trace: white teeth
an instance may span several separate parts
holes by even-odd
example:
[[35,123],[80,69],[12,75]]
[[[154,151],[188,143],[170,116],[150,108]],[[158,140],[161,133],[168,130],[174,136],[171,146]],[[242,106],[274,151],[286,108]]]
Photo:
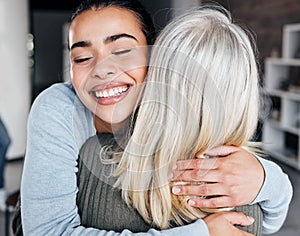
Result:
[[109,96],[114,96],[115,94],[115,93],[112,89],[110,90],[109,91]]
[[108,90],[102,91],[95,91],[94,94],[97,98],[104,98],[116,96],[120,95],[128,90],[128,87],[126,86],[121,86],[123,87],[112,88]]

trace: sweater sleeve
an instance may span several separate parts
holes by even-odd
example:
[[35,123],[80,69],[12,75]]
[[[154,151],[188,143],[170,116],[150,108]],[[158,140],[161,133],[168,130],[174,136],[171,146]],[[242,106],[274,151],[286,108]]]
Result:
[[73,230],[68,233],[62,235],[77,235],[98,236],[176,236],[180,235],[197,236],[210,236],[207,226],[203,220],[200,219],[195,222],[188,225],[183,226],[170,229],[166,230],[159,231],[152,229],[144,233],[133,233],[130,231],[125,229],[121,233],[117,233],[113,231],[97,230],[98,229],[89,228],[85,228],[81,226],[73,229]]
[[262,209],[263,213],[263,227],[262,232],[266,234],[274,233],[279,230],[282,226],[286,218],[289,206],[293,193],[292,185],[288,177],[281,169],[278,165],[271,161],[267,160],[263,158],[257,157],[263,166],[265,171],[265,181],[260,192],[256,198],[253,203],[259,203]]
[[51,102],[46,103],[40,98],[34,104],[29,115],[27,137],[27,145],[22,177],[21,188],[21,205],[22,223],[24,235],[91,235],[116,236],[120,235],[125,236],[133,235],[150,236],[162,235],[167,236],[179,235],[200,236],[209,236],[207,227],[203,220],[199,220],[189,225],[162,231],[157,231],[152,229],[145,233],[133,233],[127,230],[119,233],[91,228],[84,228],[81,223],[76,204],[77,189],[77,159],[79,151],[78,145],[82,144],[85,140],[78,141],[78,134],[85,131],[86,126],[81,127],[81,124],[74,119],[74,104],[67,104],[60,101],[55,101],[55,97],[50,97]]

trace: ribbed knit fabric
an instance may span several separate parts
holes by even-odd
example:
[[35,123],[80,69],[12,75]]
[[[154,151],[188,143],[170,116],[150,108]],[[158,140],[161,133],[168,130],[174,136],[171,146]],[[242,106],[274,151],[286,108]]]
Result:
[[255,220],[255,221],[251,226],[243,227],[237,226],[237,227],[242,229],[257,236],[261,236],[262,234],[262,229],[263,215],[260,206],[257,204],[253,204],[255,205],[249,205],[237,207],[233,210],[236,211],[240,211],[244,213],[244,214],[248,216],[252,216]]
[[[116,179],[110,176],[115,166],[108,164],[103,164],[101,160],[100,154],[102,146],[109,146],[116,147],[116,143],[111,134],[102,134],[91,138],[86,142],[81,150],[79,160],[78,182],[79,190],[77,198],[77,203],[83,226],[88,227],[92,227],[120,232],[124,229],[128,229],[134,232],[144,232],[151,228],[142,218],[135,209],[126,205],[122,198],[120,189],[114,188],[113,185]],[[248,215],[253,217],[255,221],[250,227],[239,227],[258,236],[261,236],[262,224],[262,213],[258,203],[257,205],[237,207],[233,211],[241,211]]]
[[83,226],[115,231],[120,232],[125,229],[128,229],[133,232],[147,231],[151,228],[150,225],[146,224],[134,208],[129,207],[122,199],[120,189],[112,187],[116,179],[111,177],[114,167],[110,164],[103,164],[100,159],[101,145],[112,145],[116,147],[116,143],[110,134],[101,134],[98,141],[96,136],[90,138],[80,151],[80,155],[78,163],[78,183],[79,191],[77,197],[77,204],[79,213],[81,217],[81,221]]

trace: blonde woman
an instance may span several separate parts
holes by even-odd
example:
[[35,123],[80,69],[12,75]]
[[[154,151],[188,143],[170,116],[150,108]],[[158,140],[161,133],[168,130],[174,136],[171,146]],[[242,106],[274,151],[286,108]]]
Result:
[[175,221],[177,225],[193,221],[206,215],[203,211],[189,206],[185,198],[181,199],[173,195],[170,190],[171,185],[168,180],[177,161],[183,159],[190,159],[203,154],[214,147],[222,145],[244,146],[249,148],[249,142],[257,127],[259,104],[259,90],[258,75],[255,54],[250,40],[246,33],[239,27],[231,22],[230,17],[222,12],[207,8],[202,9],[188,13],[168,25],[160,35],[152,51],[147,81],[134,125],[133,132],[117,167],[116,173],[119,177],[116,185],[122,189],[122,194],[126,202],[133,205],[148,223],[152,223],[161,228],[169,228],[169,221]]
[[[80,152],[78,180],[79,188],[77,202],[83,225],[102,229],[120,231],[128,229],[134,232],[145,231],[151,226],[161,229],[167,229],[204,218],[210,235],[251,235],[234,228],[234,224],[243,224],[243,222],[232,222],[230,213],[223,213],[223,209],[199,209],[191,207],[187,200],[194,197],[183,198],[171,194],[173,183],[170,179],[179,177],[172,174],[178,160],[192,159],[196,156],[201,157],[209,150],[220,145],[230,145],[250,149],[256,146],[249,144],[257,125],[259,105],[259,87],[255,51],[252,40],[240,27],[233,23],[228,12],[221,8],[215,9],[204,7],[203,8],[189,12],[169,24],[161,33],[153,47],[145,86],[132,123],[132,129],[128,131],[129,137],[126,142],[119,131],[112,141],[110,135],[105,138],[103,133],[88,140]],[[280,220],[268,216],[264,231],[268,232],[268,224],[281,224],[286,215],[288,203],[284,211],[278,213]],[[218,227],[212,225],[211,219],[223,215],[229,224],[219,221]],[[181,183],[183,185],[202,184],[197,181],[199,176]],[[208,231],[203,230],[199,235],[208,235]],[[214,179],[203,184],[214,184]],[[117,197],[122,193],[123,202]],[[257,235],[261,232],[258,225]],[[219,212],[212,215],[207,212]],[[135,215],[137,211],[141,218]]]

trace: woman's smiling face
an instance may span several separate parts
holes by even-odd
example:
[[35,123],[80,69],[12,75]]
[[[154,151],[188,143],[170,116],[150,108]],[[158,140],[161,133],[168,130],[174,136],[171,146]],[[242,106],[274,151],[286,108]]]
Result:
[[70,25],[69,36],[71,67],[71,74],[72,82],[78,95],[83,103],[105,124],[110,125],[119,124],[126,120],[130,115],[135,107],[142,83],[145,78],[147,70],[147,43],[146,38],[141,29],[140,23],[135,15],[128,10],[115,7],[107,7],[102,9],[92,10],[88,10],[77,16]]

